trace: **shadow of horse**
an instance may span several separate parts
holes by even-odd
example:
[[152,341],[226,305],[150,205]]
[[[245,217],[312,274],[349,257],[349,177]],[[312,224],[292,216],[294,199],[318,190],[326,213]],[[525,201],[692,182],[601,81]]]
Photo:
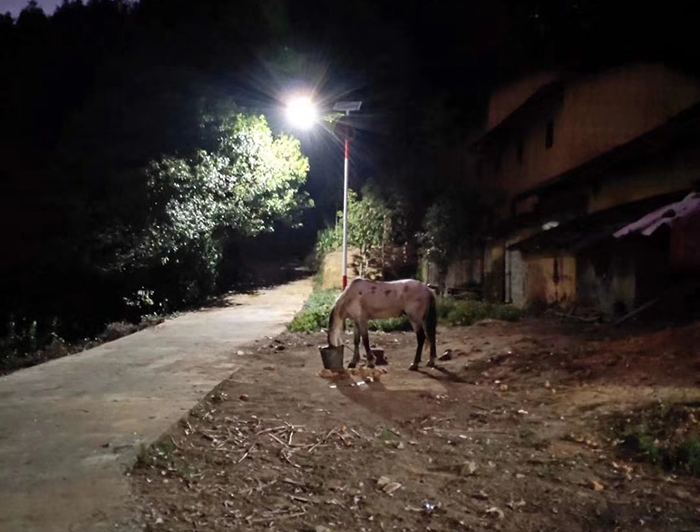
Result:
[[426,388],[426,381],[417,376],[423,374],[431,378],[430,382],[436,381],[443,384],[444,391],[448,391],[451,383],[466,383],[459,376],[443,368],[435,368],[441,373],[437,374],[422,369],[418,374],[411,372],[408,381],[404,380],[395,384],[401,389],[395,389],[391,384],[382,382],[382,378],[376,379],[372,382],[356,381],[348,374],[343,374],[332,379],[332,383],[335,384],[339,393],[357,405],[376,415],[388,420],[398,421],[411,419],[423,415],[430,415],[434,413],[436,407],[435,403],[425,399],[427,397],[440,394],[433,384]]
[[423,374],[432,379],[440,381],[447,381],[457,383],[462,383],[466,384],[469,382],[455,373],[442,366],[438,366],[436,365],[433,369],[443,374],[444,377],[437,375],[430,371],[426,371],[425,369],[419,369],[419,373]]

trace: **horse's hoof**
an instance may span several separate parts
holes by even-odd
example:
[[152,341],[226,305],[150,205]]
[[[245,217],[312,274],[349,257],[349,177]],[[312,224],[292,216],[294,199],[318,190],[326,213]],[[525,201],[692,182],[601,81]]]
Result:
[[356,363],[354,362],[350,362],[348,365],[348,369],[354,369],[356,367]]
[[373,362],[368,362],[367,366],[368,368],[373,369],[375,367],[375,363]]
[[414,364],[416,363],[412,364],[411,364],[409,368],[410,371],[418,371],[418,364]]
[[425,365],[430,368],[435,368],[436,366],[435,361],[433,360],[431,360]]
[[377,359],[376,364],[376,365],[381,366],[388,365],[388,361],[386,359],[382,358],[381,359]]

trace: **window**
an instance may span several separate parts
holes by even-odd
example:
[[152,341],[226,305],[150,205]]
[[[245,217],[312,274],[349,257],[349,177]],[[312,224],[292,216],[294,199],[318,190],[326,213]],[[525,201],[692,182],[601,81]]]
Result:
[[554,123],[553,119],[547,120],[546,129],[546,140],[545,145],[547,149],[551,148],[553,146],[554,136]]
[[518,139],[517,150],[517,160],[519,164],[522,164],[523,159],[523,155],[524,145],[523,139],[522,137]]

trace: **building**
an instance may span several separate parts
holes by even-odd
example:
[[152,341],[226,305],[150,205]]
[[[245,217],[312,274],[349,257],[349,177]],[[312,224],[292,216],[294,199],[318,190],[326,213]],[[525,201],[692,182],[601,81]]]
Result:
[[547,73],[533,76],[497,90],[491,97],[486,131],[472,147],[478,155],[477,173],[481,182],[493,184],[505,199],[493,208],[483,252],[482,278],[485,297],[492,301],[508,302],[523,308],[555,305],[568,310],[575,306],[593,307],[609,314],[623,313],[644,303],[665,287],[672,267],[668,259],[669,236],[662,231],[653,238],[613,238],[614,232],[665,204],[682,199],[697,186],[700,178],[700,81],[659,64],[635,64],[583,77]]

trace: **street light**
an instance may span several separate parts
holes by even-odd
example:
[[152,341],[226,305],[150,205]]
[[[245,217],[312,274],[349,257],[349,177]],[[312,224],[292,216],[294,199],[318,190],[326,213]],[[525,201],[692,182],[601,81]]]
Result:
[[286,110],[286,116],[290,123],[299,129],[306,130],[310,129],[315,123],[318,117],[318,112],[315,105],[310,97],[301,96],[293,99],[288,102]]
[[[343,268],[342,289],[345,290],[347,283],[347,257],[348,223],[348,184],[349,162],[350,141],[355,131],[349,126],[342,128],[344,140],[344,189],[343,212]],[[341,101],[334,104],[334,110],[338,111],[345,112],[346,116],[352,111],[359,111],[362,101]]]
[[[342,290],[347,287],[347,256],[348,234],[348,183],[349,163],[350,141],[354,134],[353,128],[344,122],[339,122],[335,131],[342,136],[344,141],[344,189],[343,212],[343,267]],[[287,118],[292,125],[303,130],[309,130],[318,120],[318,111],[312,99],[307,96],[297,96],[288,102],[286,109]],[[362,101],[340,101],[335,104],[333,109],[343,113],[347,116],[350,112],[359,111]]]

